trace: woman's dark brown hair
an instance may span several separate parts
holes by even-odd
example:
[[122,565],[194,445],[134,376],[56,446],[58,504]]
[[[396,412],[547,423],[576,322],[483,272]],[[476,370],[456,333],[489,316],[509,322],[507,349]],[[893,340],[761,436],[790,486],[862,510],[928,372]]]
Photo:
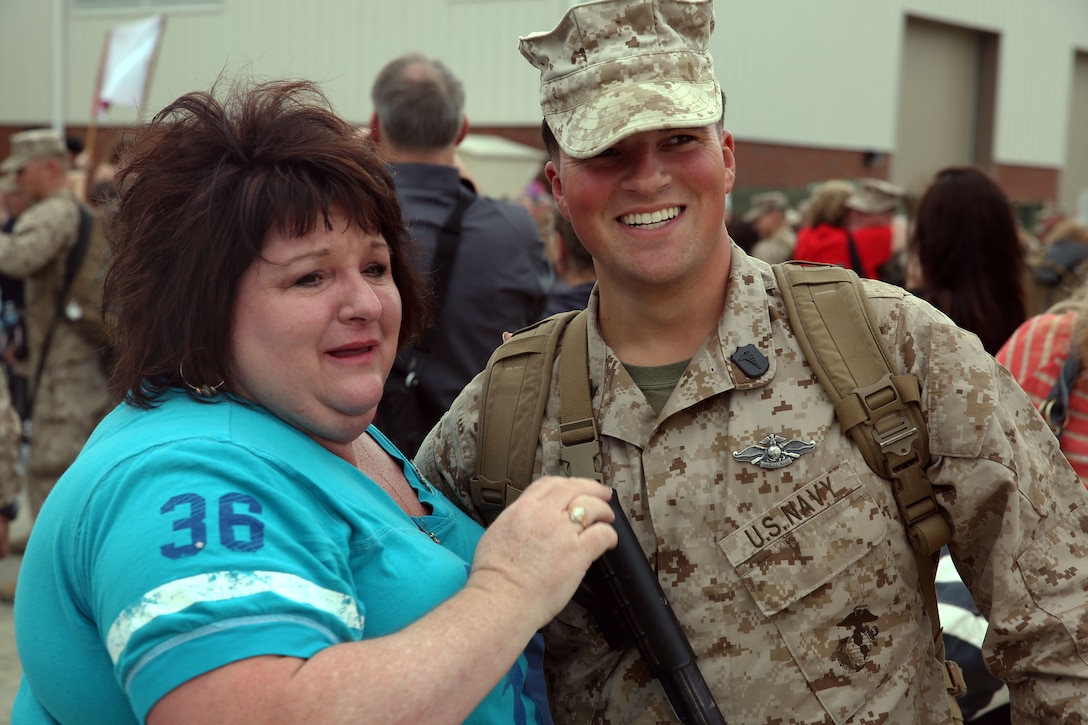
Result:
[[920,265],[924,287],[916,292],[946,314],[958,325],[977,334],[986,350],[993,355],[1026,318],[1024,293],[1022,283],[1024,253],[1011,205],[1001,188],[981,169],[968,166],[947,168],[939,171],[918,205],[911,245]]
[[117,176],[120,197],[109,221],[112,260],[104,284],[104,304],[115,317],[114,361],[109,388],[141,407],[151,407],[169,387],[212,386],[224,381],[225,390],[231,390],[230,347],[232,316],[240,276],[258,256],[267,233],[307,236],[321,221],[331,230],[330,214],[334,205],[363,230],[380,233],[391,248],[393,277],[402,298],[401,345],[418,338],[428,322],[427,294],[412,262],[415,252],[404,224],[391,177],[365,134],[333,113],[325,95],[310,82],[279,82],[218,84],[209,92],[188,93],[172,103],[130,139]]

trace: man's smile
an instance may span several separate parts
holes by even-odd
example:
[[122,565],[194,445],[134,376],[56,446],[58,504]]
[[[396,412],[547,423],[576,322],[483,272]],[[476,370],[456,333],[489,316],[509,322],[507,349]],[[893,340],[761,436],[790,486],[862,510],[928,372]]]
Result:
[[681,212],[682,208],[677,206],[651,212],[644,212],[620,215],[619,220],[625,225],[643,228],[655,228],[662,225],[678,216]]

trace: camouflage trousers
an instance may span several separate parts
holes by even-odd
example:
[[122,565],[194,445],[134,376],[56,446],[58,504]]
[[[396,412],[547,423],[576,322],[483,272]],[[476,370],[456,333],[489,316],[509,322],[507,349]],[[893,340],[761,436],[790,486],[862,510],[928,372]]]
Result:
[[114,403],[106,387],[96,361],[86,361],[94,365],[87,370],[69,368],[61,374],[44,374],[37,394],[32,417],[30,452],[27,467],[28,507],[35,517],[55,483],[77,456],[94,429]]

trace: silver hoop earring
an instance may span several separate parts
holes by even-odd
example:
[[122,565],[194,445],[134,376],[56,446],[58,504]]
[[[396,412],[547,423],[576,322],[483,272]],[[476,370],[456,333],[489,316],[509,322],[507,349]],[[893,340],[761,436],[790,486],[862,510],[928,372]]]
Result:
[[185,385],[201,397],[209,398],[215,396],[224,385],[226,381],[221,379],[219,383],[213,386],[203,385],[195,386],[189,383],[184,376],[183,367],[183,363],[179,363],[179,374]]

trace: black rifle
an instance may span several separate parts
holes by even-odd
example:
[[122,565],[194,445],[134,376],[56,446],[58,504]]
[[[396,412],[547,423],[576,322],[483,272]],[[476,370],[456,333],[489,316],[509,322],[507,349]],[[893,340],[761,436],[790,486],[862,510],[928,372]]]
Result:
[[[618,649],[622,642],[620,630],[635,642],[641,655],[660,684],[677,718],[686,725],[725,725],[725,721],[696,663],[696,657],[619,503],[618,493],[613,489],[610,505],[615,515],[613,526],[618,535],[618,544],[599,558],[591,568],[586,582],[597,600],[597,606],[590,607],[612,649]],[[601,599],[613,599],[601,608]]]

